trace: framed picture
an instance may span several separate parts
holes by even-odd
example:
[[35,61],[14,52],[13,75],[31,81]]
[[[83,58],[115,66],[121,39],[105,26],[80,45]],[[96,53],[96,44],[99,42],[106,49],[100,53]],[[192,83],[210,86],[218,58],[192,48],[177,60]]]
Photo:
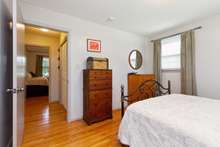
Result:
[[90,52],[101,52],[101,40],[89,39],[87,39],[87,51]]

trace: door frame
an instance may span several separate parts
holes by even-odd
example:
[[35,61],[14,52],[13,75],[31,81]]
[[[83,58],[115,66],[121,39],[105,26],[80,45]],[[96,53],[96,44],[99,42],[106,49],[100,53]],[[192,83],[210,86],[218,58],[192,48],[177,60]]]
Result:
[[[17,2],[14,0],[12,0],[12,21],[13,37],[13,89],[16,89],[15,85],[17,85],[17,68],[14,60],[18,59],[17,58],[17,32],[16,32],[17,30],[15,29],[17,21]],[[13,147],[16,147],[17,145],[17,127],[18,129],[17,122],[17,118],[15,114],[17,114],[17,94],[13,94]]]
[[57,31],[63,32],[67,34],[67,47],[68,45],[67,50],[68,54],[67,55],[67,71],[68,69],[67,74],[68,74],[67,77],[68,88],[67,89],[67,116],[66,120],[69,122],[73,121],[71,119],[71,98],[70,94],[71,88],[69,80],[70,82],[71,80],[71,76],[70,76],[71,74],[69,68],[70,70],[71,64],[70,66],[71,61],[71,57],[69,53],[70,53],[71,45],[70,41],[71,35],[71,30],[66,28],[61,27],[54,25],[47,24],[39,22],[28,20],[23,20],[24,24],[27,25],[31,25],[33,26],[46,28]]

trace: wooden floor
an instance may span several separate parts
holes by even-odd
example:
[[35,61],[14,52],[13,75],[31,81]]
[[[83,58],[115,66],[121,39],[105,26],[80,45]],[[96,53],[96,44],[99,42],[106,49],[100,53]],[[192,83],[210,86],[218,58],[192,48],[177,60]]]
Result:
[[22,147],[62,147],[66,146],[71,147],[121,147],[121,146],[117,139],[117,134],[118,128],[120,121],[120,111],[113,111],[113,120],[108,120],[88,126],[85,122],[81,120],[70,123],[66,123],[66,113],[64,108],[60,104],[56,103],[48,104],[48,97],[37,97],[35,98],[31,98],[27,99],[26,103],[25,122],[25,127],[23,143]]

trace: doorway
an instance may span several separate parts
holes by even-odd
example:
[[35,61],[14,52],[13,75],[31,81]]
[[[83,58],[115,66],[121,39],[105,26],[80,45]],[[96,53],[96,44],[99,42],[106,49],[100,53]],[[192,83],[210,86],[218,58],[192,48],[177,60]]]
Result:
[[[50,113],[52,113],[56,111],[52,105],[54,104],[62,106],[64,111],[68,113],[67,102],[68,97],[67,92],[68,83],[67,72],[67,50],[68,46],[67,39],[67,33],[62,31],[52,29],[33,25],[25,24],[25,52],[27,61],[26,76],[26,107],[28,107],[28,114],[34,107],[39,109],[38,114],[40,113],[43,116],[48,115],[49,118]],[[29,106],[31,102],[32,107]]]

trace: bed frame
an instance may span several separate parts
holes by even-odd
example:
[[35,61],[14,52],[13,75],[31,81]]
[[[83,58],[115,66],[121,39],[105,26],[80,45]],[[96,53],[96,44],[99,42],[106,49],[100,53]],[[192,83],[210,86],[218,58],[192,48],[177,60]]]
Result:
[[[148,80],[146,81],[145,81],[141,84],[140,85],[132,94],[126,96],[124,93],[124,85],[121,85],[121,116],[123,117],[125,109],[125,103],[129,104],[128,105],[133,103],[139,101],[147,99],[154,97],[159,96],[170,94],[171,94],[171,83],[172,82],[168,81],[168,86],[166,89],[163,85],[162,87],[162,84],[155,80]],[[129,99],[132,97],[132,100]]]
[[26,88],[26,96],[27,98],[32,97],[44,96],[48,96],[48,86],[44,85],[46,86],[42,85],[27,85]]

